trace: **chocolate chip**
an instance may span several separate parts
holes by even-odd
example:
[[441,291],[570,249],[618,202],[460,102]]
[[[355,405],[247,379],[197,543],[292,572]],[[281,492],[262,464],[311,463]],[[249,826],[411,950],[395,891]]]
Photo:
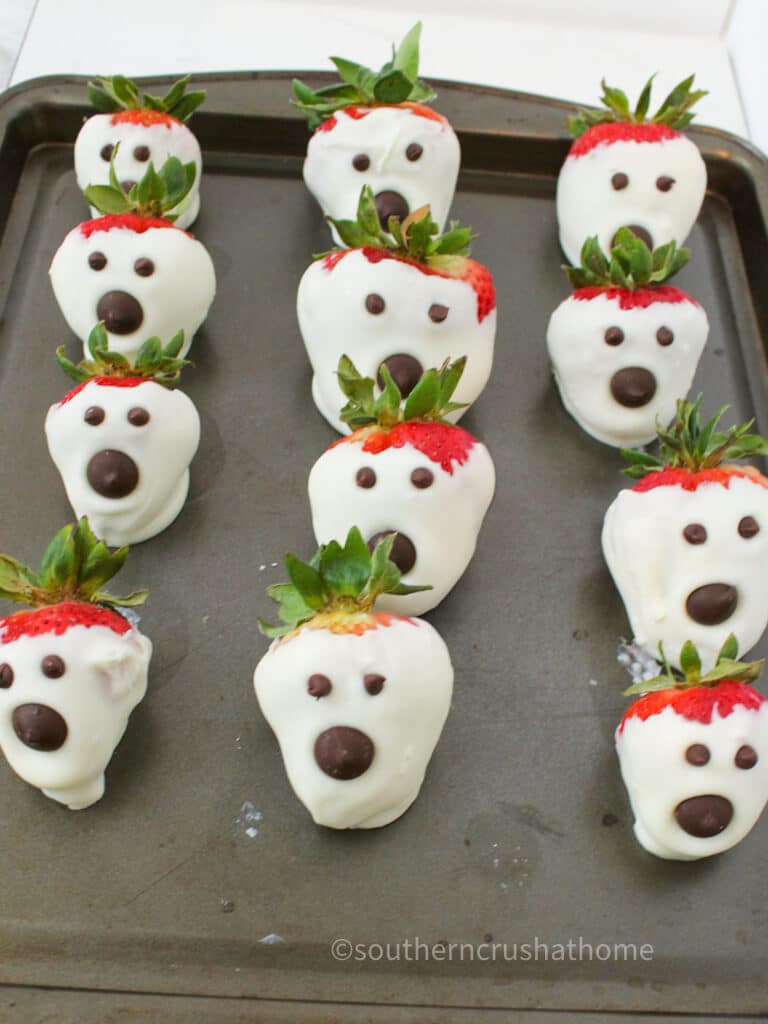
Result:
[[748,770],[754,767],[757,763],[759,759],[758,755],[752,746],[745,744],[740,747],[735,755],[734,762],[737,767],[744,770]]
[[97,319],[104,321],[106,330],[111,333],[121,335],[131,334],[141,326],[144,318],[143,310],[139,302],[131,295],[124,291],[115,290],[105,293],[100,299],[97,305]]
[[366,489],[372,488],[376,483],[377,477],[373,468],[365,466],[367,467],[362,467],[357,471],[355,479],[357,486]]
[[136,260],[134,264],[134,270],[137,275],[144,277],[149,277],[155,272],[155,264],[150,258],[142,257]]
[[679,825],[686,833],[699,838],[710,838],[722,832],[730,822],[733,816],[733,806],[728,799],[714,795],[702,795],[682,801],[675,810],[675,817]]
[[659,345],[666,347],[670,346],[674,340],[674,334],[672,330],[665,326],[661,326],[656,333],[656,338]]
[[66,668],[64,660],[59,655],[48,655],[43,658],[41,662],[41,669],[44,675],[49,678],[59,678],[64,675]]
[[[653,240],[649,231],[644,227],[637,225],[626,225],[625,227],[635,235],[639,239],[644,242],[647,247],[651,250],[653,250]],[[611,249],[617,244],[616,236],[615,234],[611,242]]]
[[385,230],[388,226],[389,217],[394,217],[400,221],[409,215],[409,207],[407,202],[403,196],[396,192],[387,190],[377,194],[375,198],[375,202],[381,225]]
[[752,516],[746,516],[741,519],[738,525],[738,532],[740,536],[746,539],[750,539],[760,532],[760,526]]
[[63,717],[51,707],[35,703],[19,705],[12,713],[12,723],[14,731],[21,742],[33,749],[46,752],[58,750],[64,743],[68,734],[68,727]]
[[436,323],[442,323],[447,317],[449,312],[449,308],[443,304],[433,303],[430,307],[428,313],[430,320]]
[[698,767],[706,765],[710,760],[711,755],[708,747],[703,744],[697,743],[689,746],[685,753],[686,761],[690,764]]
[[352,163],[354,169],[360,172],[363,172],[369,169],[370,165],[370,159],[368,155],[362,153],[354,156]]
[[104,253],[99,251],[91,253],[88,257],[88,263],[91,269],[95,271],[101,271],[107,264],[107,259]]
[[696,523],[686,524],[682,532],[685,539],[689,544],[696,545],[704,543],[707,539],[707,530],[702,524]]
[[370,293],[366,296],[365,303],[365,307],[368,312],[373,315],[378,315],[382,313],[386,306],[384,298],[379,293]]
[[84,421],[90,425],[95,426],[99,425],[105,420],[105,411],[102,407],[96,406],[92,406],[88,408],[84,414]]
[[120,183],[123,192],[127,194],[138,183],[134,180],[130,179],[126,179]]
[[610,390],[615,400],[621,405],[627,408],[637,408],[647,405],[655,395],[657,386],[655,376],[649,371],[642,367],[627,367],[615,373],[610,382]]
[[373,551],[379,541],[395,532],[395,536],[390,555],[390,559],[398,568],[403,575],[409,572],[413,567],[416,561],[416,548],[408,536],[389,528],[374,535],[368,540],[369,550]]
[[328,677],[319,673],[310,676],[307,685],[307,691],[309,695],[318,699],[326,696],[332,691],[332,682]]
[[150,150],[148,146],[144,145],[137,145],[133,151],[133,155],[136,160],[140,162],[145,162],[149,160],[150,156]]
[[106,449],[92,456],[87,465],[86,474],[89,484],[98,494],[111,499],[123,498],[134,491],[139,481],[139,472],[136,463],[127,455],[120,451]]
[[[423,371],[422,364],[414,357],[405,353],[400,353],[387,357],[382,364],[386,366],[394,382],[400,390],[401,395],[404,399],[409,395],[421,378]],[[384,389],[384,382],[380,369],[377,375],[377,381],[379,388]]]
[[622,172],[617,172],[611,177],[611,182],[613,189],[618,191],[626,188],[629,183],[629,178],[627,174]]
[[108,163],[110,162],[115,147],[111,144],[106,144],[101,148],[100,152],[100,156],[102,160]]
[[411,472],[410,479],[412,484],[419,489],[425,489],[430,487],[434,481],[434,475],[432,471],[425,467],[418,467]]
[[12,667],[7,663],[2,663],[0,666],[0,688],[7,689],[12,685],[14,678],[14,673]]
[[708,626],[718,625],[726,621],[735,611],[738,601],[738,592],[733,586],[722,583],[712,583],[698,588],[689,595],[686,602],[686,609],[689,616],[697,623]]
[[610,326],[605,332],[604,339],[607,344],[611,346],[619,346],[624,340],[625,336],[623,330],[617,326]]
[[139,427],[146,425],[150,420],[150,414],[144,407],[132,407],[127,414],[127,419],[130,424],[134,426]]
[[355,728],[344,726],[336,726],[326,730],[317,737],[314,747],[314,754],[316,762],[322,771],[331,777],[340,780],[349,780],[359,777],[369,768],[373,760],[375,750],[373,742],[366,734]]
[[414,162],[419,160],[423,153],[423,147],[418,143],[414,142],[409,144],[405,152],[406,157],[409,161]]
[[377,695],[382,691],[386,680],[384,676],[374,673],[370,673],[365,675],[363,680],[366,691],[372,696]]
[[662,192],[669,192],[675,183],[675,179],[669,176],[663,175],[656,179],[656,188]]

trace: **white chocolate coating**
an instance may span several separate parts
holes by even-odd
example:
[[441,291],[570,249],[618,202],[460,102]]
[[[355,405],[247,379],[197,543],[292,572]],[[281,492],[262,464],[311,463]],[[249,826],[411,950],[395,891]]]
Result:
[[[69,627],[62,635],[22,636],[0,647],[0,658],[13,669],[14,679],[11,687],[0,689],[0,747],[15,773],[53,799],[77,811],[94,803],[104,794],[104,772],[126,728],[130,713],[146,694],[148,667],[152,651],[151,641],[134,628],[121,635],[105,625]],[[67,736],[63,745],[56,751],[36,750],[24,744],[15,734],[12,723],[13,709],[28,703],[38,703],[53,708],[67,723]],[[67,670],[59,679],[47,678],[41,670],[41,660],[49,655],[57,655],[63,659]]]
[[[70,502],[78,518],[86,515],[95,534],[113,547],[137,543],[159,534],[176,518],[183,506],[189,486],[189,465],[198,447],[200,436],[200,419],[192,401],[178,389],[171,391],[150,380],[135,387],[103,386],[92,380],[67,403],[51,405],[44,423],[50,454],[60,473]],[[126,497],[110,498],[97,493],[88,481],[87,470],[91,457],[106,450],[118,451],[132,459],[138,468],[138,484]],[[135,426],[127,420],[128,411],[137,407],[145,409],[150,415],[147,425]],[[104,421],[94,426],[84,421],[84,413],[94,405],[105,411]]]
[[[261,710],[277,737],[290,784],[317,824],[337,829],[382,827],[402,815],[418,795],[429,761],[449,711],[453,685],[453,671],[447,647],[433,627],[423,620],[399,620],[358,635],[304,627],[296,637],[272,644],[255,669],[254,686]],[[322,771],[314,757],[315,739],[327,729],[343,725],[361,731],[374,742],[374,756],[369,768],[355,779],[336,779]],[[317,672],[332,681],[332,692],[318,700],[307,693],[307,680]],[[369,672],[385,676],[384,688],[377,695],[368,694],[362,680]]]
[[[352,526],[357,526],[366,540],[385,530],[394,530],[406,535],[416,547],[416,562],[401,580],[408,585],[430,585],[434,589],[404,596],[385,594],[378,599],[376,609],[403,615],[419,615],[437,606],[450,591],[465,571],[474,553],[481,525],[495,490],[495,470],[490,454],[484,445],[477,441],[463,465],[454,464],[451,475],[409,444],[375,454],[363,451],[360,442],[350,440],[329,449],[315,462],[310,473],[308,486],[314,532],[319,545],[346,534]],[[411,473],[417,468],[428,468],[435,476],[429,488],[419,489],[410,481]],[[356,472],[363,467],[373,467],[377,480],[373,487],[363,488],[356,484]]]
[[[742,658],[757,643],[768,623],[768,490],[747,478],[734,477],[727,488],[718,483],[703,483],[694,491],[687,491],[678,485],[657,487],[644,493],[623,489],[606,511],[601,541],[606,562],[622,598],[635,640],[654,654],[660,641],[671,664],[676,664],[682,645],[689,639],[697,646],[705,671],[713,666],[719,649],[730,633],[735,633]],[[699,587],[720,582],[737,588],[738,600],[732,615],[719,625],[705,626],[692,620],[685,607],[688,596]],[[708,534],[705,543],[691,544],[684,539],[683,529],[693,522],[704,526]],[[748,540],[738,533],[739,521],[752,515],[761,530]]]
[[[693,860],[717,854],[734,846],[746,836],[758,819],[768,798],[768,704],[763,703],[757,711],[738,706],[723,718],[715,708],[710,724],[690,721],[669,707],[643,721],[634,717],[628,718],[622,731],[616,733],[616,749],[635,820],[635,834],[641,845],[652,854],[666,859]],[[697,837],[685,831],[675,819],[675,809],[683,800],[706,795],[714,795],[730,800],[734,810],[732,819],[722,832],[710,837]],[[749,770],[739,769],[734,762],[735,753],[747,743],[758,753],[758,762]],[[688,747],[695,744],[707,745],[711,755],[707,765],[695,766],[688,763],[685,756]]]
[[[446,224],[455,190],[460,161],[460,145],[449,123],[417,115],[406,108],[378,107],[356,120],[343,111],[335,113],[336,125],[330,130],[317,130],[309,140],[303,171],[305,184],[320,205],[324,214],[333,218],[355,220],[361,189],[368,184],[376,195],[384,191],[395,191],[405,199],[411,212],[427,204],[431,206],[433,220],[442,227]],[[424,151],[417,161],[409,161],[404,154],[411,143],[419,143]],[[370,158],[370,168],[361,172],[353,167],[352,160],[362,153]]]
[[[698,148],[689,138],[681,136],[650,142],[622,141],[598,145],[582,155],[567,157],[558,177],[556,203],[561,248],[572,265],[579,265],[582,246],[588,237],[596,235],[604,252],[609,252],[616,232],[622,226],[637,225],[649,232],[655,248],[673,240],[680,246],[684,243],[698,215],[704,197],[707,180],[706,168]],[[610,182],[615,173],[625,173],[629,179],[627,187],[616,191]],[[674,184],[668,192],[660,191],[655,184],[660,176],[674,177]]]
[[[424,369],[441,366],[445,359],[467,355],[467,364],[452,400],[472,404],[482,392],[491,373],[497,317],[495,308],[478,323],[476,293],[467,282],[424,273],[403,261],[388,258],[372,264],[361,250],[351,250],[329,271],[320,259],[307,268],[298,287],[297,306],[299,325],[313,370],[313,397],[319,411],[336,430],[347,435],[350,430],[338,417],[347,400],[338,385],[337,370],[340,356],[348,355],[360,373],[375,379],[380,365],[387,357],[405,352],[418,359]],[[376,316],[366,310],[365,299],[371,292],[384,298],[385,310]],[[432,322],[428,313],[433,303],[448,307],[448,315],[441,323]],[[458,410],[447,418],[456,423],[465,410]]]
[[[566,298],[553,313],[547,329],[547,344],[555,378],[565,408],[582,428],[599,442],[619,447],[633,447],[649,443],[657,437],[656,419],[666,426],[675,415],[677,398],[685,397],[690,387],[708,335],[709,323],[703,307],[690,302],[655,302],[645,308],[620,309],[619,299],[598,295],[590,299]],[[611,392],[611,379],[616,372],[628,367],[642,367],[656,378],[656,392],[647,404],[634,408],[620,404]],[[624,342],[614,346],[605,343],[605,331],[611,327],[619,327],[624,333]],[[656,334],[661,326],[672,330],[675,340],[668,346],[659,345]]]
[[[91,185],[109,184],[110,162],[102,158],[101,151],[106,145],[119,146],[114,162],[117,176],[121,183],[127,181],[138,182],[145,175],[150,161],[158,172],[169,157],[174,156],[184,164],[192,162],[196,165],[197,173],[185,205],[176,222],[179,227],[188,228],[198,216],[200,204],[199,188],[202,171],[202,160],[200,146],[195,136],[185,124],[174,120],[164,123],[145,125],[122,120],[112,124],[113,114],[96,114],[87,119],[77,136],[74,149],[75,170],[78,186],[81,191]],[[148,160],[140,161],[135,158],[134,151],[137,146],[146,146],[149,150]],[[99,216],[99,212],[91,207],[91,217]],[[178,208],[169,212],[174,214]]]
[[[131,334],[108,333],[110,350],[120,352],[132,361],[144,341],[155,335],[165,344],[180,330],[184,330],[184,345],[181,355],[186,356],[195,333],[205,319],[216,292],[216,277],[211,257],[202,244],[177,228],[151,228],[141,233],[124,228],[96,231],[87,239],[78,226],[71,230],[53,257],[49,272],[54,295],[70,328],[83,343],[86,358],[91,358],[87,348],[88,335],[99,320],[97,309],[101,297],[113,291],[125,292],[137,300],[143,313],[143,320]],[[136,260],[150,258],[156,267],[150,276],[141,276],[134,271]],[[107,258],[107,265],[98,271],[89,267],[89,255],[98,252]]]

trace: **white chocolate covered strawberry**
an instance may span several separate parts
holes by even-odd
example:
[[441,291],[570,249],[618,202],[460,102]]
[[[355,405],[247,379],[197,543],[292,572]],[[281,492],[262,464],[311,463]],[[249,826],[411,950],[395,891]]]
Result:
[[[142,178],[150,161],[158,168],[173,156],[183,164],[193,163],[196,173],[188,194],[177,201],[168,211],[176,216],[179,227],[186,228],[196,220],[200,207],[199,187],[202,170],[202,161],[199,143],[185,122],[205,99],[205,91],[185,92],[191,76],[184,77],[175,83],[163,98],[145,93],[141,96],[135,83],[121,75],[88,83],[89,98],[99,112],[86,120],[77,137],[74,148],[75,168],[78,185],[84,192],[89,185],[106,185],[110,179],[110,164],[113,159],[119,184],[126,192]],[[96,217],[99,211],[92,207],[91,214]]]
[[335,540],[323,546],[309,564],[288,554],[285,564],[292,582],[271,587],[268,592],[279,605],[280,626],[270,626],[260,620],[261,631],[275,640],[254,671],[254,685],[259,704],[278,740],[290,784],[317,824],[339,829],[383,827],[402,815],[417,797],[428,764],[448,714],[453,688],[453,670],[446,645],[434,628],[425,621],[372,611],[378,594],[404,592],[396,567],[389,559],[392,537],[383,538],[370,553],[358,529],[351,529],[342,548]]
[[184,342],[179,334],[164,349],[157,337],[145,341],[132,368],[120,354],[108,352],[104,325],[96,325],[90,341],[92,359],[76,366],[64,357],[62,348],[56,353],[62,367],[79,384],[49,409],[44,425],[50,454],[60,473],[71,505],[77,516],[87,516],[103,541],[114,546],[141,542],[163,531],[181,512],[189,487],[189,466],[200,442],[200,418],[192,401],[180,391],[172,389],[185,362],[178,357]]
[[126,196],[114,176],[111,185],[89,187],[85,193],[106,214],[78,225],[70,231],[54,255],[49,272],[54,295],[69,326],[82,342],[87,359],[87,341],[94,323],[102,320],[108,333],[110,348],[133,360],[147,336],[170,337],[182,331],[184,336],[183,356],[188,351],[195,333],[206,317],[215,294],[216,280],[212,260],[204,245],[174,224],[167,211],[189,189],[194,173],[194,165],[183,166],[171,157],[157,173],[151,163],[141,181]]
[[635,820],[634,831],[639,843],[652,854],[666,859],[693,860],[715,855],[736,846],[755,825],[768,799],[768,701],[749,684],[759,676],[764,662],[747,664],[733,660],[738,648],[732,636],[718,655],[717,664],[710,673],[702,675],[698,654],[693,644],[686,644],[679,657],[685,675],[673,674],[667,664],[662,675],[631,687],[626,694],[644,694],[628,708],[615,734],[616,749]]
[[0,748],[16,774],[51,798],[77,811],[101,799],[105,788],[105,770],[125,730],[131,712],[145,694],[152,643],[117,609],[139,605],[147,598],[146,590],[121,598],[106,593],[100,588],[121,569],[128,553],[127,548],[111,553],[94,536],[85,519],[58,532],[44,554],[39,572],[34,572],[6,555],[0,555],[0,597],[32,605],[34,609],[0,618]]
[[653,252],[627,229],[620,229],[609,262],[593,236],[584,243],[580,267],[565,267],[574,292],[553,311],[547,330],[547,344],[555,378],[564,406],[582,428],[599,441],[616,447],[645,445],[656,438],[657,422],[667,424],[674,416],[677,399],[689,391],[710,327],[705,310],[688,294],[666,283],[688,260],[688,250],[678,250],[673,242]]
[[707,177],[705,164],[696,145],[681,132],[695,116],[689,110],[706,92],[692,91],[693,75],[676,86],[655,114],[648,119],[652,79],[645,86],[633,112],[624,93],[602,82],[604,110],[583,110],[569,120],[569,130],[575,138],[558,178],[556,203],[561,246],[569,261],[575,264],[587,238],[596,234],[601,248],[607,252],[612,248],[618,228],[628,227],[652,249],[673,241],[682,246],[695,221],[705,194]]
[[354,429],[352,434],[333,444],[312,466],[308,485],[314,532],[318,543],[325,543],[357,525],[371,547],[387,534],[395,535],[391,556],[406,583],[417,586],[429,584],[430,588],[407,595],[381,594],[376,609],[404,614],[421,614],[437,606],[462,576],[474,553],[482,523],[495,491],[495,469],[487,448],[464,429],[444,421],[443,414],[450,408],[452,393],[461,374],[463,359],[438,371],[427,371],[401,407],[401,395],[384,368],[387,390],[376,400],[373,395],[373,379],[361,377],[347,359],[341,360],[338,377],[350,399],[341,416]]
[[711,668],[728,634],[734,633],[740,649],[747,652],[757,643],[768,624],[768,480],[755,467],[734,465],[735,460],[748,456],[768,454],[768,441],[746,433],[750,423],[721,434],[716,428],[721,411],[704,426],[700,421],[701,395],[694,404],[681,400],[674,425],[659,435],[662,443],[660,459],[639,451],[623,451],[631,464],[625,472],[636,479],[634,487],[621,491],[606,513],[602,534],[603,554],[622,598],[636,642],[653,652],[661,642],[667,652],[678,652],[689,639],[696,645],[706,670]]
[[402,220],[412,211],[429,204],[439,225],[445,225],[454,195],[460,160],[459,142],[447,119],[424,104],[436,96],[418,77],[420,22],[412,28],[379,73],[342,58],[331,58],[343,82],[314,90],[295,80],[293,104],[307,116],[312,134],[303,170],[305,183],[325,214],[337,220],[354,218],[361,186],[370,186],[383,227],[392,216]]
[[486,267],[469,257],[471,230],[453,222],[449,231],[441,236],[428,208],[415,211],[401,223],[391,219],[386,232],[379,225],[371,190],[361,192],[356,221],[334,221],[339,238],[351,248],[335,250],[315,261],[304,274],[298,288],[297,311],[300,327],[313,371],[313,397],[320,412],[333,427],[343,433],[349,431],[338,415],[345,398],[335,373],[341,356],[346,353],[364,375],[372,377],[382,386],[380,368],[384,363],[404,397],[408,396],[426,369],[437,367],[460,351],[466,353],[466,364],[454,398],[459,405],[449,416],[455,422],[483,391],[491,372],[497,316],[493,278]]

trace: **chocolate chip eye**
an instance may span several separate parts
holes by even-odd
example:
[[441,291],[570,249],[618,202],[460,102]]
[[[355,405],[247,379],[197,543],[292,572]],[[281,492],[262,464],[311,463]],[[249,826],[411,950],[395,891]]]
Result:
[[369,673],[364,676],[364,686],[367,692],[372,696],[377,695],[382,691],[385,681],[385,677],[379,674],[373,673]]
[[114,150],[114,145],[110,144],[105,144],[100,151],[100,156],[103,161],[109,163],[112,157]]
[[0,666],[0,688],[8,689],[12,685],[14,678],[14,672],[10,665],[6,663],[2,663]]
[[373,315],[379,315],[384,311],[386,304],[384,299],[379,293],[370,293],[366,296],[365,303],[365,307],[368,312]]
[[142,257],[136,260],[134,264],[134,270],[137,275],[144,277],[149,277],[155,272],[155,264],[150,258]]
[[759,760],[757,752],[749,745],[742,745],[735,755],[734,762],[737,767],[744,770],[748,770],[754,767]]
[[428,313],[430,320],[435,323],[442,323],[447,317],[449,312],[449,308],[443,304],[433,303],[430,307]]
[[656,337],[658,344],[664,347],[670,346],[674,340],[674,334],[672,330],[665,326],[661,326],[656,333]]
[[434,480],[434,475],[431,470],[425,467],[418,467],[411,472],[410,479],[413,485],[419,489],[425,489],[430,487]]
[[66,665],[62,658],[57,655],[48,655],[42,659],[41,668],[44,675],[49,678],[60,678],[66,672]]
[[132,407],[127,414],[127,419],[130,424],[134,426],[139,427],[146,425],[150,419],[150,414],[144,407]]
[[419,143],[413,142],[407,147],[405,153],[407,160],[414,162],[419,160],[423,153],[423,148]]
[[613,189],[618,191],[626,188],[629,183],[629,177],[624,172],[617,172],[611,177],[611,182]]
[[96,426],[102,423],[105,418],[105,413],[104,409],[98,406],[90,406],[84,414],[84,421],[90,425]]
[[89,267],[95,271],[101,271],[107,264],[107,259],[103,252],[98,251],[90,254],[89,253],[88,260]]
[[317,673],[310,676],[307,683],[307,691],[309,695],[318,699],[327,696],[332,691],[332,684],[330,679],[326,676],[322,674]]
[[711,756],[709,749],[706,745],[697,743],[690,746],[686,750],[685,755],[687,762],[692,765],[698,767],[706,765],[709,761]]
[[741,519],[738,525],[738,532],[740,536],[746,539],[750,539],[756,535],[760,530],[760,526],[752,516],[746,516]]
[[665,193],[670,191],[675,183],[675,179],[669,176],[663,175],[656,179],[656,188],[660,191]]
[[149,160],[150,156],[150,150],[148,146],[144,145],[139,145],[134,148],[133,153],[134,158],[139,162],[145,162]]
[[375,471],[370,467],[361,467],[357,472],[355,478],[357,486],[366,489],[372,488],[376,483],[377,477]]
[[685,539],[689,544],[696,545],[704,543],[707,539],[707,530],[701,523],[690,523],[685,526],[683,530],[683,535]]
[[354,156],[352,163],[354,169],[360,172],[363,172],[369,169],[370,165],[370,159],[368,155],[362,153]]
[[613,347],[620,345],[624,340],[625,336],[623,331],[620,327],[612,326],[605,331],[604,337],[605,343]]

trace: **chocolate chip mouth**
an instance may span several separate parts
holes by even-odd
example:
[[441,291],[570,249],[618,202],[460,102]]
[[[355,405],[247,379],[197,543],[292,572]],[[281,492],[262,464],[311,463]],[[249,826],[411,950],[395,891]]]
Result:
[[715,795],[702,795],[687,799],[678,804],[675,810],[675,817],[680,827],[688,834],[700,838],[711,838],[723,832],[730,822],[733,816],[734,810],[732,803],[726,798]]
[[402,220],[409,215],[409,206],[407,200],[399,193],[394,191],[386,190],[378,193],[375,197],[375,203],[379,218],[382,228],[386,229],[388,225],[388,221],[390,217],[395,217],[399,220]]
[[373,742],[368,735],[357,729],[346,726],[335,726],[324,731],[317,737],[314,747],[315,761],[324,773],[335,779],[342,780],[352,780],[365,773],[373,761],[375,750]]
[[616,401],[621,405],[627,408],[640,408],[648,404],[656,394],[657,382],[654,374],[642,367],[627,367],[615,372],[610,381],[611,393]]
[[397,567],[404,576],[415,566],[417,555],[415,545],[409,537],[403,533],[390,529],[381,531],[370,537],[367,543],[370,550],[373,551],[379,541],[393,533],[395,537],[390,554],[390,559]]
[[112,499],[124,498],[135,490],[139,481],[139,468],[131,457],[119,450],[105,449],[94,454],[88,462],[86,476],[89,484],[99,495]]
[[141,325],[144,319],[143,307],[134,296],[124,291],[114,290],[106,293],[98,300],[96,311],[98,320],[104,321],[106,330],[110,333],[120,335],[129,335],[136,331]]
[[68,733],[66,720],[55,709],[43,704],[29,703],[15,707],[12,716],[12,723],[15,734],[22,743],[32,749],[44,752],[52,752],[57,750],[65,743]]
[[[419,360],[407,353],[396,353],[386,358],[380,365],[386,366],[394,382],[397,386],[403,398],[408,398],[423,374],[423,367]],[[380,368],[377,374],[377,384],[383,391],[384,383]]]
[[[645,243],[650,250],[653,250],[653,239],[651,233],[644,227],[640,225],[624,225],[624,227],[633,233],[638,238]],[[617,240],[618,230],[611,242],[611,249],[617,244]]]
[[728,620],[736,609],[738,602],[738,590],[730,584],[720,583],[712,583],[699,587],[690,593],[686,601],[686,611],[692,620],[702,625],[709,626],[718,625]]

